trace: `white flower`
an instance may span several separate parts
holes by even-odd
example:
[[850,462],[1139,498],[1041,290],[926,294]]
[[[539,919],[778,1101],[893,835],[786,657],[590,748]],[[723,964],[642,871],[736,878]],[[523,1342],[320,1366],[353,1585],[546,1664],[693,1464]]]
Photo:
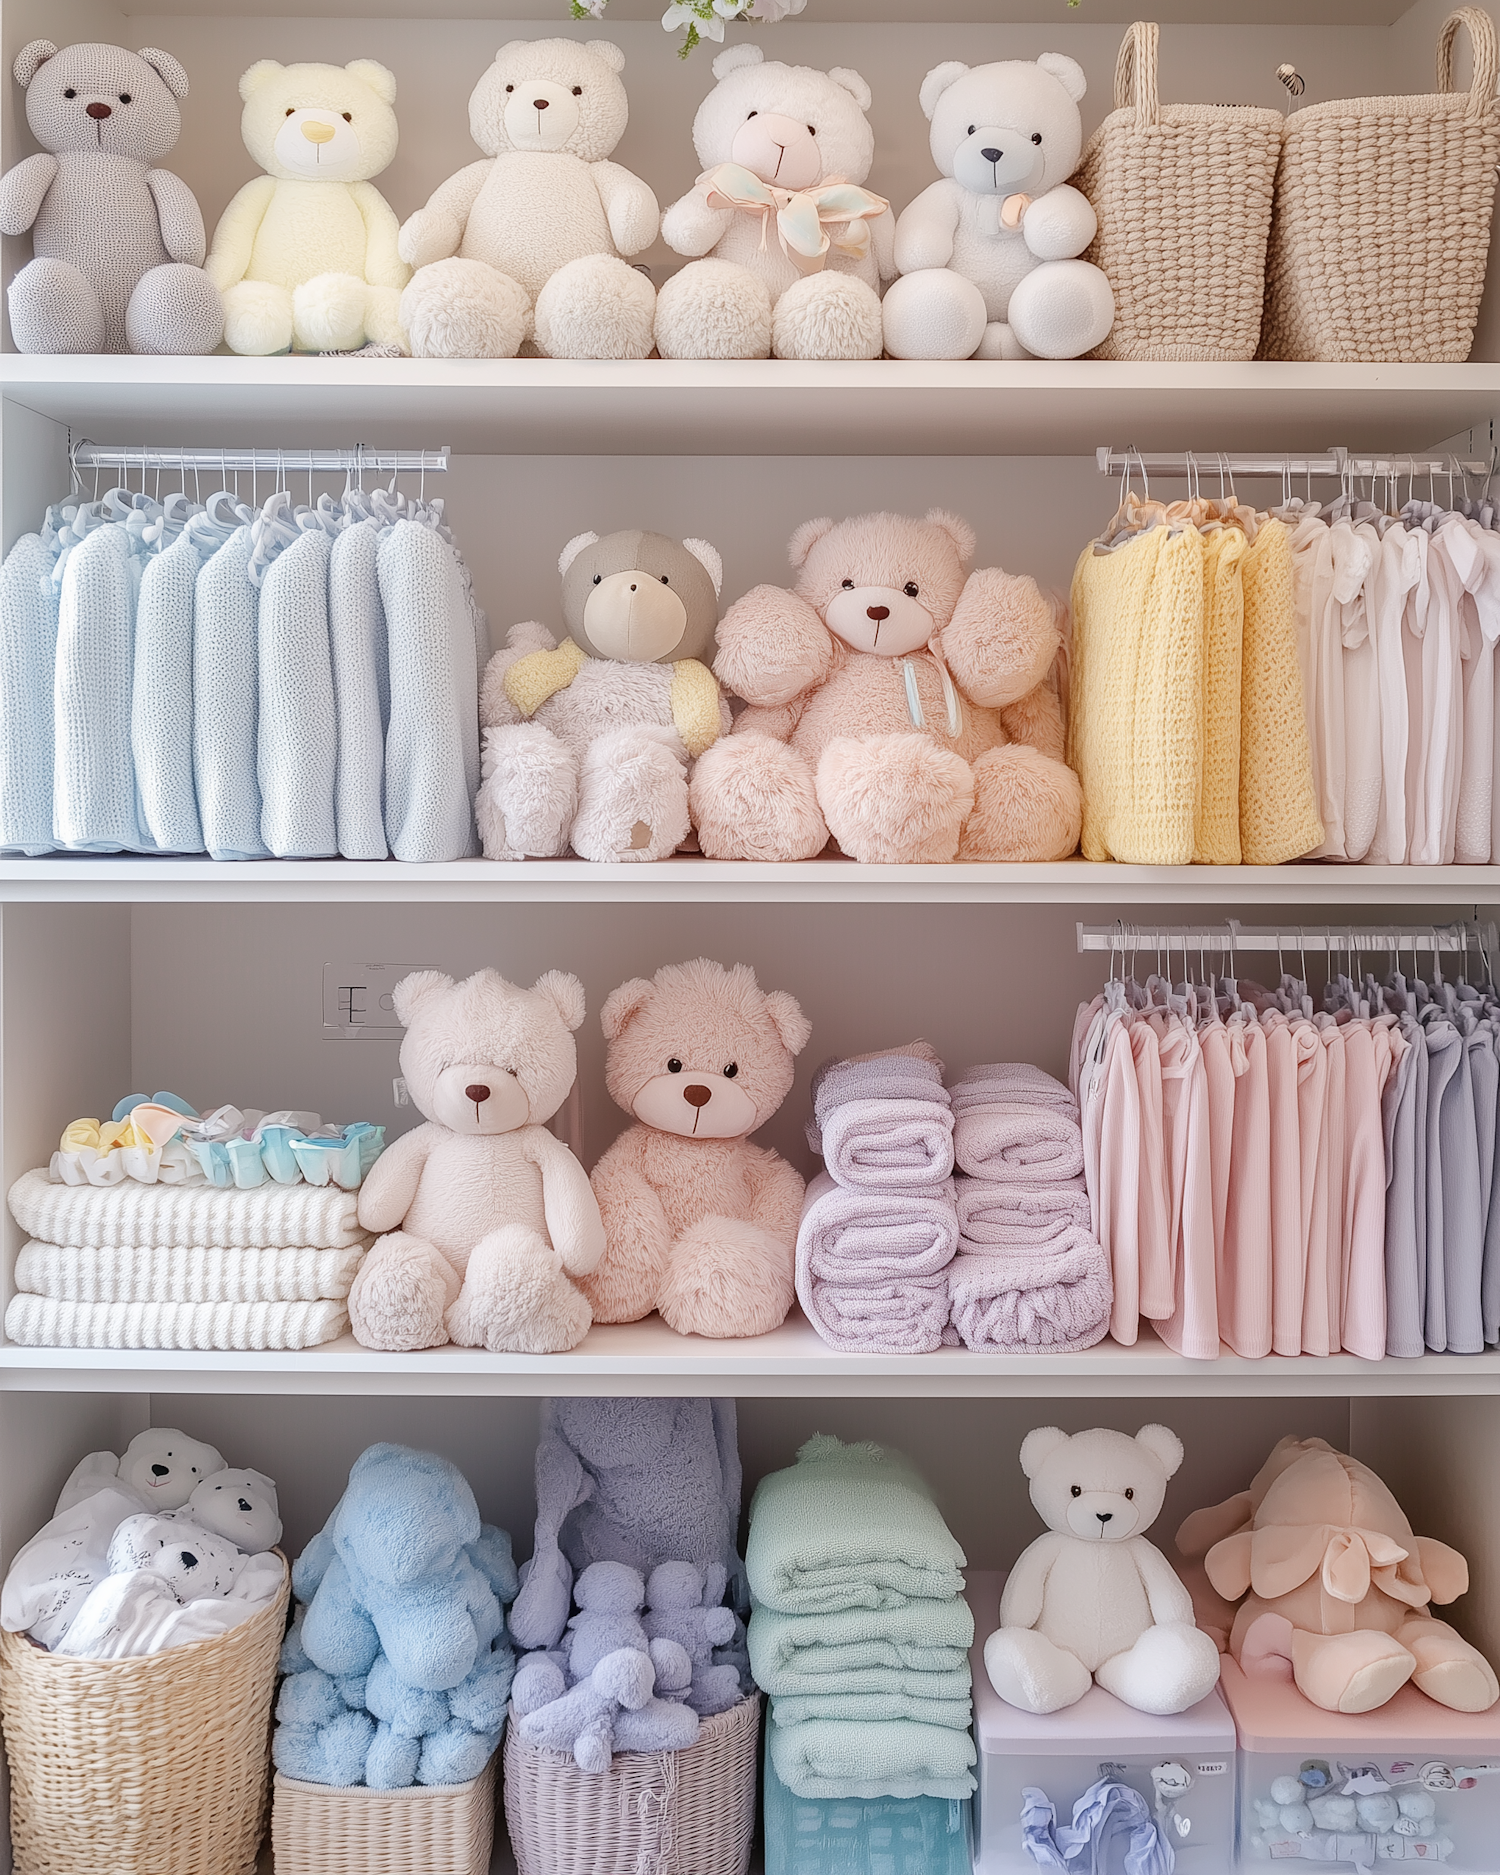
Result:
[[606,7],[609,0],[579,0],[579,4],[588,15],[600,20],[604,18]]
[[737,19],[747,10],[748,0],[712,0],[713,12],[727,19]]
[[790,15],[800,13],[805,8],[806,0],[752,0],[746,10],[749,18],[768,23],[774,23]]
[[700,39],[724,40],[723,20],[714,13],[700,11],[701,0],[673,0],[662,17],[663,28],[669,31],[696,27]]

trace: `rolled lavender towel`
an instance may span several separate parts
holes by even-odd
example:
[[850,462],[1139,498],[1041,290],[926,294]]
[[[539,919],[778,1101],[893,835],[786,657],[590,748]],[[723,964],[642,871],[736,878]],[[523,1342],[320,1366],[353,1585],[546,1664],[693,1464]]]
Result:
[[984,1255],[964,1254],[955,1257],[948,1274],[953,1329],[968,1348],[982,1352],[1039,1353],[1082,1350],[1097,1344],[1107,1333],[1113,1299],[1111,1278],[1106,1254],[1086,1230],[1071,1230],[1060,1243],[1044,1251],[1006,1250]]
[[982,1252],[995,1247],[1044,1249],[1071,1227],[1091,1231],[1091,1208],[1082,1178],[1053,1184],[1023,1185],[1000,1184],[962,1175],[955,1180],[961,1251]]
[[828,1171],[837,1183],[851,1189],[873,1191],[911,1191],[943,1185],[953,1172],[953,1116],[946,1106],[927,1100],[853,1100],[829,1109],[821,1125],[821,1148]]
[[822,1128],[831,1112],[851,1102],[912,1101],[931,1105],[946,1112],[951,1102],[943,1083],[944,1065],[927,1043],[917,1042],[896,1050],[861,1057],[829,1059],[814,1074],[811,1089],[815,1116],[807,1122],[806,1134],[813,1151],[823,1154]]
[[808,1185],[799,1229],[796,1258],[796,1290],[801,1305],[819,1335],[833,1347],[852,1352],[926,1353],[940,1347],[949,1307],[945,1271],[956,1250],[959,1234],[952,1181],[925,1193],[886,1193],[852,1190],[838,1185],[826,1171]]
[[1033,1064],[1019,1062],[983,1064],[970,1068],[950,1089],[951,1104],[956,1114],[974,1106],[997,1102],[1058,1109],[1078,1118],[1077,1102],[1068,1087]]

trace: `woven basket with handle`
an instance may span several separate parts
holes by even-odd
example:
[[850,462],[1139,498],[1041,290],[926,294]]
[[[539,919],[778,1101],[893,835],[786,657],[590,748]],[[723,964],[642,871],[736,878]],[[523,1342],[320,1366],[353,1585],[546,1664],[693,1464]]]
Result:
[[580,1770],[569,1755],[533,1747],[522,1739],[512,1717],[505,1739],[504,1792],[506,1817],[519,1875],[746,1875],[756,1815],[759,1694],[703,1721],[695,1744],[679,1752],[616,1754],[608,1771],[594,1775]]
[[1095,208],[1100,227],[1085,257],[1103,269],[1113,286],[1117,311],[1112,334],[1089,356],[1113,360],[1232,361],[1253,359],[1260,335],[1266,249],[1283,119],[1275,110],[1223,105],[1161,105],[1158,88],[1159,27],[1137,21],[1122,41],[1116,69],[1114,110],[1091,137],[1072,181]]
[[489,1875],[494,1828],[498,1752],[476,1778],[457,1786],[415,1786],[387,1791],[359,1787],[338,1788],[287,1778],[278,1773],[273,1780],[272,1839],[276,1875]]
[[[1294,113],[1286,120],[1268,262],[1268,293],[1260,356],[1271,359],[1335,362],[1462,362],[1468,358],[1485,277],[1500,143],[1500,102],[1494,97],[1500,52],[1491,16],[1475,6],[1450,15],[1438,35],[1436,93],[1324,102]],[[1453,45],[1460,25],[1468,31],[1473,53],[1473,76],[1467,93],[1452,90]]]
[[15,1875],[252,1875],[267,1812],[272,1693],[285,1626],[288,1584],[284,1574],[280,1595],[229,1633],[146,1657],[107,1661],[67,1658],[45,1651],[22,1633],[0,1632],[0,1712],[11,1776],[11,1830]]

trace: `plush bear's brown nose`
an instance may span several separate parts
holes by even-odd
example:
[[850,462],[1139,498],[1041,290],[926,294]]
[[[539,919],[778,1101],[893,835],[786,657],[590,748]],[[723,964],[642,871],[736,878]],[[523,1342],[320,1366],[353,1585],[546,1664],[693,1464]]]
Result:
[[690,1104],[696,1108],[700,1108],[709,1103],[712,1097],[711,1090],[700,1084],[693,1084],[683,1088],[683,1098]]
[[877,622],[886,620],[890,615],[889,608],[884,606],[867,607],[867,616]]
[[101,102],[92,102],[86,108],[86,114],[97,121],[109,118],[112,114],[111,107]]
[[482,1084],[470,1084],[465,1089],[466,1098],[477,1105],[485,1102],[490,1098],[491,1090],[489,1086]]
[[549,108],[549,100],[544,99],[534,99],[534,108],[543,111]]

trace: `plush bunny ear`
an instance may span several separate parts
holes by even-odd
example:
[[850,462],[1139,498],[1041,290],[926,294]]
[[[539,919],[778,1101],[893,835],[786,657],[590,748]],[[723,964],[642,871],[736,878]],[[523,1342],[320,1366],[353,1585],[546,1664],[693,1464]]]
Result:
[[137,56],[157,73],[173,96],[179,100],[185,98],[189,91],[189,81],[185,69],[173,56],[156,48],[141,48]]
[[1148,1424],[1140,1429],[1136,1436],[1136,1442],[1158,1459],[1168,1479],[1174,1475],[1182,1463],[1184,1451],[1180,1438],[1170,1428],[1157,1424]]
[[543,996],[554,1005],[565,1026],[571,1031],[577,1031],[586,1014],[585,994],[582,984],[571,974],[555,970],[544,973],[533,986],[533,993]]
[[1087,80],[1082,68],[1074,59],[1067,55],[1047,52],[1040,55],[1036,62],[1040,68],[1056,78],[1072,100],[1076,103],[1082,100],[1087,90]]
[[618,74],[623,71],[626,62],[623,50],[612,42],[604,40],[586,41],[586,49],[591,52],[614,73]]
[[348,73],[366,84],[382,102],[389,106],[394,104],[397,88],[395,76],[390,70],[377,62],[369,59],[357,59],[346,64],[345,69]]
[[26,44],[17,56],[13,68],[14,77],[23,88],[28,87],[43,64],[56,55],[58,48],[51,42],[45,39],[37,39]]
[[831,518],[823,517],[803,523],[794,533],[789,544],[788,553],[790,564],[797,569],[803,566],[814,546],[823,538],[832,531],[835,524]]
[[948,61],[930,70],[924,79],[919,92],[919,101],[925,116],[930,120],[933,116],[940,97],[951,85],[968,72],[970,68],[964,63],[957,61]]
[[947,511],[932,508],[925,517],[927,523],[945,532],[953,542],[961,560],[966,563],[972,559],[976,545],[976,537],[973,529],[965,520]]
[[263,59],[255,63],[245,71],[239,82],[239,91],[242,101],[248,102],[252,95],[285,69],[281,63],[272,59]]
[[776,991],[766,995],[766,1009],[784,1046],[794,1056],[801,1052],[811,1037],[812,1027],[796,1000],[788,992]]
[[722,559],[716,548],[706,540],[697,538],[686,538],[682,543],[685,549],[701,563],[710,576],[716,597],[722,594],[723,574]]
[[600,537],[596,532],[584,532],[570,539],[561,551],[558,562],[559,575],[564,575],[579,553],[591,545],[596,544]]
[[414,1018],[426,1004],[453,989],[453,979],[444,973],[436,971],[415,972],[402,979],[396,986],[392,994],[393,1008],[398,1020],[405,1027],[410,1027]]
[[617,987],[606,999],[601,1012],[601,1027],[607,1042],[613,1042],[654,993],[654,985],[646,979],[634,978]]
[[1019,1456],[1021,1467],[1026,1477],[1034,1479],[1048,1459],[1062,1446],[1069,1442],[1069,1435],[1057,1427],[1048,1426],[1034,1429],[1028,1433],[1022,1443]]
[[848,91],[862,112],[868,112],[871,106],[872,95],[869,87],[858,72],[848,68],[829,68],[827,76]]
[[716,56],[712,64],[712,71],[716,80],[723,80],[734,72],[763,62],[764,54],[762,47],[754,43],[742,42],[731,46]]

